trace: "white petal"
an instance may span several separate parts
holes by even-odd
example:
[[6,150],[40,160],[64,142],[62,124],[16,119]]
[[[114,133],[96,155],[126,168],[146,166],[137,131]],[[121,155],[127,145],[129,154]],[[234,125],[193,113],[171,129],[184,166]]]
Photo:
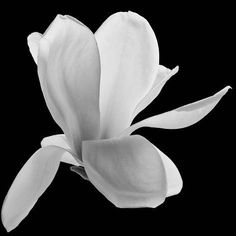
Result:
[[194,124],[200,120],[208,114],[216,105],[220,100],[227,92],[230,86],[226,86],[226,87],[214,95],[204,99],[198,101],[178,108],[174,110],[167,112],[148,118],[137,123],[129,127],[129,128],[122,132],[121,136],[126,136],[130,134],[139,128],[144,127],[162,128],[169,129],[175,129],[184,128]]
[[38,50],[39,46],[39,42],[42,37],[43,36],[39,33],[37,32],[33,32],[35,33],[31,33],[27,38],[27,41],[29,48],[31,54],[36,64],[37,64]]
[[172,196],[178,194],[181,190],[183,186],[183,182],[180,174],[177,168],[173,162],[161,151],[156,147],[154,146],[159,153],[162,159],[166,173],[167,183],[167,197]]
[[159,63],[159,54],[157,41],[154,33],[150,25],[144,18],[137,14],[132,12],[119,12],[109,17],[102,25],[95,34],[100,54],[101,64],[100,108],[101,116],[101,129],[100,138],[107,138],[115,136],[130,125],[131,123],[132,114],[136,106],[150,89],[155,79],[156,73],[156,69]]
[[22,168],[16,177],[9,190],[3,204],[2,209],[2,220],[3,224],[8,232],[14,229],[28,214],[38,199],[43,193],[51,183],[55,176],[58,169],[61,158],[65,150],[54,146],[42,148],[35,152]]
[[[171,71],[171,70],[162,65],[158,65],[157,70],[157,72],[155,80],[152,86],[153,87],[154,87],[162,81]],[[178,71],[178,67],[176,67],[172,70],[176,70],[177,68],[176,74]]]
[[63,134],[57,134],[59,135],[54,135],[43,138],[43,140],[41,142],[41,146],[44,147],[52,145],[57,146],[58,146],[65,149],[70,150],[70,147],[67,139],[65,135]]
[[81,149],[81,140],[94,139],[99,135],[99,127],[100,123],[99,116],[99,100],[100,78],[100,63],[99,54],[95,38],[92,32],[82,24],[71,17],[58,15],[45,33],[40,41],[38,60],[38,71],[41,85],[46,102],[53,117],[60,126],[68,138],[71,147],[79,156]]
[[126,208],[149,207],[156,207],[161,204],[165,200],[167,188],[166,177],[165,171],[160,154],[150,142],[141,136],[136,135],[126,137],[101,140],[87,141],[83,141],[83,154],[84,166],[89,179],[102,194],[117,207]]
[[74,165],[78,166],[80,161],[79,159],[74,157],[74,155],[70,154],[73,152],[70,147],[67,139],[65,135],[63,134],[58,134],[60,135],[55,135],[47,137],[46,137],[41,141],[41,145],[42,147],[51,146],[57,146],[67,150],[68,151],[64,153],[62,157],[61,162],[63,162]]
[[177,73],[179,68],[178,66],[176,67],[172,70],[169,69],[164,67],[165,66],[159,66],[158,72],[156,78],[152,87],[148,93],[145,96],[137,105],[134,111],[132,116],[132,120],[134,119],[136,115],[144,109],[158,96],[166,82],[175,74]]

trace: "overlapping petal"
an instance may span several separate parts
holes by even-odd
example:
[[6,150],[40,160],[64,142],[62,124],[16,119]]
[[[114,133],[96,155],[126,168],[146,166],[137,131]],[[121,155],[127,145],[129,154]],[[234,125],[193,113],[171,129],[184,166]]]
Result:
[[69,141],[71,148],[80,155],[81,149],[81,140],[94,139],[98,137],[100,124],[99,117],[99,99],[100,77],[100,64],[98,48],[93,33],[85,26],[71,17],[58,15],[47,30],[39,42],[38,59],[38,72],[42,89],[46,102],[53,117],[62,129],[67,137]]
[[144,18],[137,14],[132,12],[119,12],[109,17],[102,25],[95,34],[100,54],[101,62],[101,75],[100,98],[101,126],[100,138],[107,138],[114,137],[131,124],[132,114],[136,106],[150,89],[155,79],[159,62],[159,54],[157,41],[154,33],[150,25]]
[[154,146],[158,152],[163,162],[164,167],[165,169],[167,181],[167,197],[169,197],[177,194],[181,191],[183,184],[183,182],[180,174],[176,166],[170,159],[170,158],[165,155],[161,150]]
[[62,157],[61,162],[67,163],[73,165],[80,165],[81,163],[79,159],[80,158],[75,158],[76,155],[71,149],[69,145],[69,143],[65,135],[64,134],[60,134],[58,135],[54,135],[46,137],[41,141],[41,146],[44,147],[51,146],[55,146],[60,147],[68,151],[64,153]]
[[142,136],[135,135],[127,137],[109,139],[105,140],[83,141],[83,146],[82,144],[84,166],[89,179],[100,192],[117,207],[125,208],[142,207],[156,207],[162,203],[165,199],[167,190],[166,175],[162,159],[159,153],[151,143]]
[[42,148],[35,152],[22,168],[16,177],[9,190],[3,204],[1,216],[2,216],[2,221],[7,231],[11,231],[13,229],[26,217],[37,201],[38,199],[48,187],[51,183],[57,172],[61,158],[65,152],[65,150],[58,147],[52,146]]
[[178,71],[178,67],[171,70],[159,64],[159,54],[157,41],[154,33],[148,22],[138,14],[131,12],[119,12],[109,17],[96,32],[95,37],[87,27],[72,17],[58,15],[43,35],[35,32],[28,36],[28,43],[31,54],[38,67],[38,71],[41,87],[48,107],[54,119],[66,135],[56,135],[44,138],[41,143],[42,147],[26,163],[16,177],[5,199],[2,210],[2,221],[8,231],[12,230],[25,218],[39,198],[53,180],[61,161],[74,165],[71,170],[90,180],[101,193],[116,206],[121,208],[156,207],[162,203],[166,197],[177,194],[181,191],[183,184],[181,176],[176,166],[165,154],[143,137],[138,135],[129,136],[132,132],[141,127],[150,127],[172,129],[184,128],[197,122],[209,113],[226,93],[230,87],[226,87],[214,95],[171,111],[148,118],[129,127],[135,116],[144,109],[156,98],[167,81]]
[[122,132],[120,136],[126,136],[130,134],[139,128],[144,127],[162,128],[169,129],[175,129],[184,128],[194,124],[200,120],[208,114],[217,104],[221,99],[227,92],[231,86],[227,86],[221,90],[217,93],[209,97],[187,105],[183,106],[171,111],[167,112],[148,118],[137,123],[131,126]]
[[143,110],[158,96],[166,82],[174,75],[178,72],[178,66],[171,70],[163,66],[159,65],[158,68],[158,72],[156,76],[156,78],[151,89],[150,90],[145,96],[137,105],[134,111],[132,117],[132,121],[136,116],[137,114]]

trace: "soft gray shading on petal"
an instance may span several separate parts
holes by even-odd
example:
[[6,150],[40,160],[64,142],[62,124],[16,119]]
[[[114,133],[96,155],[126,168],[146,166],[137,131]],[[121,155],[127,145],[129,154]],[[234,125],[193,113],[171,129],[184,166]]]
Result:
[[103,140],[83,141],[83,154],[84,166],[89,179],[100,192],[110,201],[116,206],[122,208],[156,207],[161,204],[165,200],[167,189],[166,174],[162,159],[159,153],[151,143],[142,136],[135,135],[126,137]]
[[82,163],[75,153],[74,154],[69,145],[69,143],[65,135],[63,134],[57,134],[59,135],[54,135],[43,138],[42,142],[41,140],[41,145],[42,147],[51,146],[58,146],[68,151],[63,154],[61,161],[62,162],[69,164],[78,166],[78,165],[82,164]]
[[99,134],[100,119],[99,108],[100,70],[100,63],[99,54],[96,41],[92,32],[86,27],[77,21],[70,17],[58,15],[47,30],[40,41],[38,53],[38,71],[41,87],[48,107],[54,119],[62,129],[68,139],[71,148],[81,157],[81,141],[84,140],[97,138]]
[[131,12],[120,12],[110,16],[101,26],[95,34],[96,40],[98,44],[101,62],[101,75],[100,98],[101,126],[100,138],[107,138],[114,137],[131,124],[131,120],[132,114],[136,106],[150,89],[155,79],[158,63],[159,65],[159,53],[157,41],[154,32],[146,19],[135,13]]
[[162,159],[164,166],[166,174],[167,182],[167,197],[169,197],[178,194],[181,190],[183,186],[183,182],[180,174],[175,164],[160,150],[156,147],[154,146],[160,155]]
[[148,118],[137,123],[131,126],[127,129],[121,133],[121,136],[126,136],[130,134],[139,128],[144,127],[162,128],[169,129],[175,129],[184,128],[194,124],[200,120],[208,114],[216,105],[227,92],[231,86],[227,86],[214,95],[204,99],[198,101],[178,108],[174,110],[167,112]]
[[42,148],[35,152],[31,157],[25,164],[17,175],[8,192],[3,204],[2,209],[1,215],[3,224],[8,232],[12,230],[26,217],[37,201],[40,196],[41,196],[51,183],[55,176],[57,172],[59,165],[60,161],[65,150],[54,146],[47,146],[49,147]]
[[156,78],[152,87],[148,93],[146,95],[137,105],[134,111],[132,116],[132,120],[143,110],[158,96],[166,82],[174,75],[178,72],[179,68],[178,66],[176,67],[172,70],[169,69],[164,67],[165,66],[159,66],[159,69]]

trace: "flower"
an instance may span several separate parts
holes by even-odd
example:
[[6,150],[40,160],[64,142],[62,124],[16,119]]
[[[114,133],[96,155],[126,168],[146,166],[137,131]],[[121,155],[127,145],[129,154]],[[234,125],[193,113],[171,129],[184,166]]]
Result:
[[28,214],[34,205],[53,180],[61,162],[73,164],[72,169],[88,180],[109,200],[117,207],[125,208],[146,207],[156,207],[164,202],[165,198],[180,193],[182,186],[182,180],[177,168],[169,158],[145,138],[139,135],[131,135],[132,132],[141,127],[147,127],[173,129],[184,128],[197,122],[209,113],[226,93],[230,87],[228,86],[212,96],[165,113],[150,117],[131,126],[134,117],[154,100],[170,77],[177,73],[178,67],[171,70],[159,64],[159,55],[158,44],[154,33],[147,20],[133,12],[121,12],[111,15],[94,34],[83,24],[72,17],[58,15],[43,35],[35,32],[28,36],[28,45],[33,58],[37,65],[40,83],[46,103],[53,118],[65,134],[52,136],[42,139],[42,147],[32,155],[19,172],[8,192],[2,207],[2,221],[7,231],[14,229]]

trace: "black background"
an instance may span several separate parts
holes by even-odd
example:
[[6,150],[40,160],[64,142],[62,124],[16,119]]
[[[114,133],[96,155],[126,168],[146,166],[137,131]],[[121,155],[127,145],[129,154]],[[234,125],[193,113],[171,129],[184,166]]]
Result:
[[[179,169],[184,181],[184,186],[180,194],[166,199],[165,203],[155,209],[117,209],[107,200],[88,182],[69,170],[69,165],[62,164],[52,184],[43,195],[25,220],[14,230],[10,234],[14,235],[57,234],[69,235],[91,233],[112,235],[116,233],[133,235],[144,230],[145,234],[152,233],[158,234],[165,233],[187,234],[211,232],[223,230],[224,233],[231,228],[231,221],[234,204],[232,191],[235,187],[233,142],[234,138],[235,84],[233,41],[234,32],[232,7],[224,1],[224,4],[205,4],[195,3],[174,5],[170,1],[165,4],[146,2],[131,4],[114,3],[103,5],[99,2],[95,5],[90,1],[86,6],[78,1],[74,3],[67,1],[50,6],[48,2],[32,2],[26,6],[11,4],[2,8],[1,23],[1,87],[2,127],[1,182],[0,201],[2,202],[14,178],[22,166],[33,153],[38,149],[41,139],[46,136],[61,133],[59,127],[55,124],[46,107],[39,85],[36,66],[28,50],[26,38],[31,32],[37,31],[42,33],[58,13],[72,15],[84,23],[94,32],[108,16],[118,11],[132,10],[143,16],[149,21],[155,32],[158,40],[160,51],[160,64],[173,68],[178,64],[181,70],[166,85],[157,99],[134,120],[137,121],[152,115],[167,111],[211,95],[228,85],[234,87],[229,92],[209,115],[197,124],[188,128],[179,130],[141,129],[135,133],[143,135],[156,145],[172,159]],[[0,234],[5,232],[4,226],[0,225]]]

